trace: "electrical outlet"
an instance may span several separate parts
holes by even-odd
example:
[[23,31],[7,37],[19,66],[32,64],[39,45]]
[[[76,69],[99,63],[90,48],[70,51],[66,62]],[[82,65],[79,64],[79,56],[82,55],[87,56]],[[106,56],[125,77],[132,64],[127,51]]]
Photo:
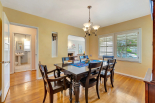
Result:
[[91,57],[92,57],[91,53],[90,56]]

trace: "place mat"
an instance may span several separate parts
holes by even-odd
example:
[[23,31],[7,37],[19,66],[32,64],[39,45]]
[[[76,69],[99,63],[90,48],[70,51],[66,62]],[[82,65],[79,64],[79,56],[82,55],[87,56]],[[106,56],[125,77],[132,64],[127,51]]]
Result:
[[[78,63],[72,64],[73,66],[81,68],[82,67],[88,66],[90,64],[86,64],[85,61],[80,62],[82,63]],[[100,60],[90,60],[90,63],[94,63],[101,62]],[[103,60],[103,62],[104,62],[104,61]]]

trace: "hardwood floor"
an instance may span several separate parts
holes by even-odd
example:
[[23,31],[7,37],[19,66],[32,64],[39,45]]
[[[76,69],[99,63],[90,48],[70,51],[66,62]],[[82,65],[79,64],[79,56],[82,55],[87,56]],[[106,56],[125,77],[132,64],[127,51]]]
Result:
[[36,80],[36,70],[31,71],[19,72],[17,72],[15,73],[10,75],[10,86],[12,86],[24,83],[30,81]]
[[[136,79],[124,76],[117,74],[115,74],[114,88],[111,87],[110,81],[108,78],[107,85],[107,92],[105,92],[104,87],[103,78],[102,81],[100,84],[99,90],[100,92],[100,99],[98,99],[96,92],[96,88],[95,86],[89,89],[88,98],[89,103],[145,103],[145,96],[144,92],[145,86],[143,81],[141,80]],[[11,85],[10,90],[7,96],[5,103],[42,103],[43,98],[44,94],[43,81],[41,80],[34,80],[31,82],[29,82],[12,86]],[[61,93],[61,92],[54,95],[54,103],[69,103],[69,94],[68,90]],[[82,87],[80,87],[80,103],[85,103],[85,99],[84,88]],[[49,103],[49,99],[48,94],[45,103]],[[73,97],[73,102],[71,103],[74,103],[74,94]],[[19,78],[20,81],[20,75],[18,78]]]

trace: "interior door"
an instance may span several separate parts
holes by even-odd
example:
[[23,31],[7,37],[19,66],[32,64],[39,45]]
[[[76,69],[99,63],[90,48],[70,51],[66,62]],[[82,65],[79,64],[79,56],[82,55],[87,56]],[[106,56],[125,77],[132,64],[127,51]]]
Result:
[[3,103],[5,99],[7,94],[10,87],[10,40],[9,25],[10,25],[6,15],[3,11],[2,29],[2,62],[1,60],[2,66],[2,101]]

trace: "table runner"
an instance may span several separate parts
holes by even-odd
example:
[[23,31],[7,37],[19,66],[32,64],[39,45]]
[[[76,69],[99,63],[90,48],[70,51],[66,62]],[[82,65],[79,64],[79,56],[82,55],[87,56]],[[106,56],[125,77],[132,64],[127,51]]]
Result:
[[[81,61],[83,62],[77,63],[72,64],[73,66],[81,68],[82,67],[88,66],[90,64],[86,63],[84,62],[86,61]],[[90,63],[94,63],[101,62],[101,60],[90,60]],[[105,62],[104,60],[103,62]]]

